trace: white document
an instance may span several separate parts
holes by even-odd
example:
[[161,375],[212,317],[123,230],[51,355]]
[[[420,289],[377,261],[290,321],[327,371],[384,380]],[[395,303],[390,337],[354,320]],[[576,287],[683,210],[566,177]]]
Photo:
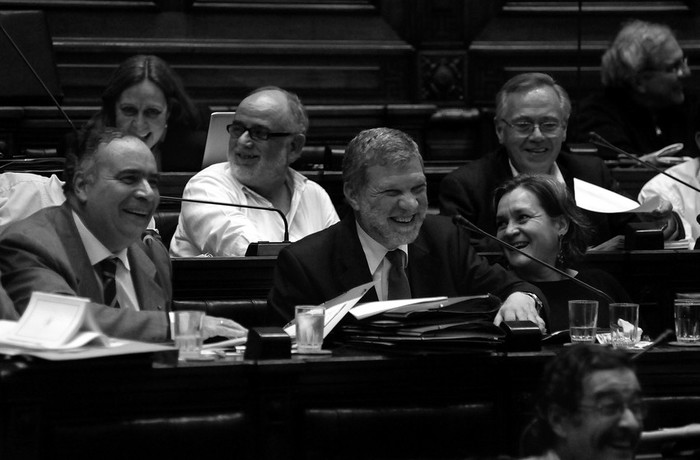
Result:
[[659,197],[654,197],[641,205],[633,200],[606,189],[584,181],[574,178],[574,190],[576,205],[580,208],[595,212],[604,213],[620,213],[624,212],[647,213],[652,211],[658,207],[660,201]]
[[[340,321],[357,303],[374,285],[373,281],[358,286],[320,305],[325,307],[324,330],[324,339]],[[296,339],[296,322],[293,320],[284,327],[285,332],[290,335],[291,339]]]
[[438,301],[448,299],[444,296],[440,296],[438,297],[419,298],[409,299],[405,299],[382,301],[377,301],[364,303],[360,305],[349,311],[355,318],[359,320],[397,308],[418,303]]
[[83,346],[92,341],[97,340],[103,345],[108,345],[108,339],[99,329],[94,320],[88,307],[90,300],[86,298],[44,293],[40,292],[34,292],[24,313],[18,321],[2,321],[0,327],[0,344],[35,349],[56,350],[77,348]]

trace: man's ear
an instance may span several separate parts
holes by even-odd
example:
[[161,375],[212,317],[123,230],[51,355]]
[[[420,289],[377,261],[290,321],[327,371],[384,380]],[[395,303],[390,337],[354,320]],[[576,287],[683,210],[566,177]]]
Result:
[[84,170],[80,169],[75,171],[73,178],[73,193],[81,204],[87,202],[87,191],[86,189],[89,184],[89,181],[86,174]]
[[560,406],[555,404],[553,404],[549,409],[547,415],[547,421],[551,429],[558,438],[566,438],[571,425],[569,412]]
[[343,192],[346,199],[348,203],[349,203],[353,210],[359,211],[359,202],[356,195],[355,191],[350,187],[348,183],[343,183]]
[[300,133],[293,135],[292,140],[290,144],[290,151],[288,155],[288,165],[293,163],[301,157],[302,151],[305,144],[305,135]]
[[499,144],[503,145],[503,137],[504,125],[503,123],[499,123],[498,119],[494,118],[494,124],[495,132],[499,142]]

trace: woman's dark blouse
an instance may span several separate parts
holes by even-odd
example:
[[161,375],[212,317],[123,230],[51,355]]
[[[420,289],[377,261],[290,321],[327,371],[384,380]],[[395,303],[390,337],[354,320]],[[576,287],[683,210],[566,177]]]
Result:
[[[609,329],[608,300],[590,291],[571,280],[566,279],[561,281],[530,282],[542,290],[548,302],[549,308],[544,317],[549,332],[568,329],[568,300],[586,299],[599,300],[598,319],[598,327],[602,329]],[[605,271],[597,269],[586,269],[578,272],[576,278],[606,293],[617,302],[631,302],[630,297],[617,280]]]

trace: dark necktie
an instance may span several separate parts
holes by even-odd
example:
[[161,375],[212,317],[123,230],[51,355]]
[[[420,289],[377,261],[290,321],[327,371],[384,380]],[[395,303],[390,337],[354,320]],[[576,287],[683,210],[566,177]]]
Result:
[[405,253],[398,249],[396,249],[387,253],[385,257],[391,264],[388,273],[387,285],[388,287],[388,300],[401,299],[411,299],[411,293],[409,283],[405,272],[404,265]]
[[100,262],[99,265],[101,269],[103,285],[104,301],[105,305],[110,306],[115,308],[119,308],[119,304],[117,299],[116,282],[115,275],[116,277],[117,262],[117,258],[109,257]]

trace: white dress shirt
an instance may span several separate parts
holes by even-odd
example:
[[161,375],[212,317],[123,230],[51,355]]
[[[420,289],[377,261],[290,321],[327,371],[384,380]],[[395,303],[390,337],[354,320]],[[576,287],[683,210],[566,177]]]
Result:
[[[279,242],[283,241],[284,224],[277,212],[228,206],[183,202],[177,228],[170,245],[170,255],[176,257],[188,257],[204,255],[221,256],[244,256],[249,243],[262,241]],[[321,186],[290,168],[286,184],[291,184],[292,196],[290,209],[286,216],[289,226],[289,240],[293,242],[338,222],[338,216],[329,196]],[[225,162],[212,165],[195,175],[187,184],[182,198],[208,201],[249,205],[270,208],[272,203],[234,178],[229,163]]]

